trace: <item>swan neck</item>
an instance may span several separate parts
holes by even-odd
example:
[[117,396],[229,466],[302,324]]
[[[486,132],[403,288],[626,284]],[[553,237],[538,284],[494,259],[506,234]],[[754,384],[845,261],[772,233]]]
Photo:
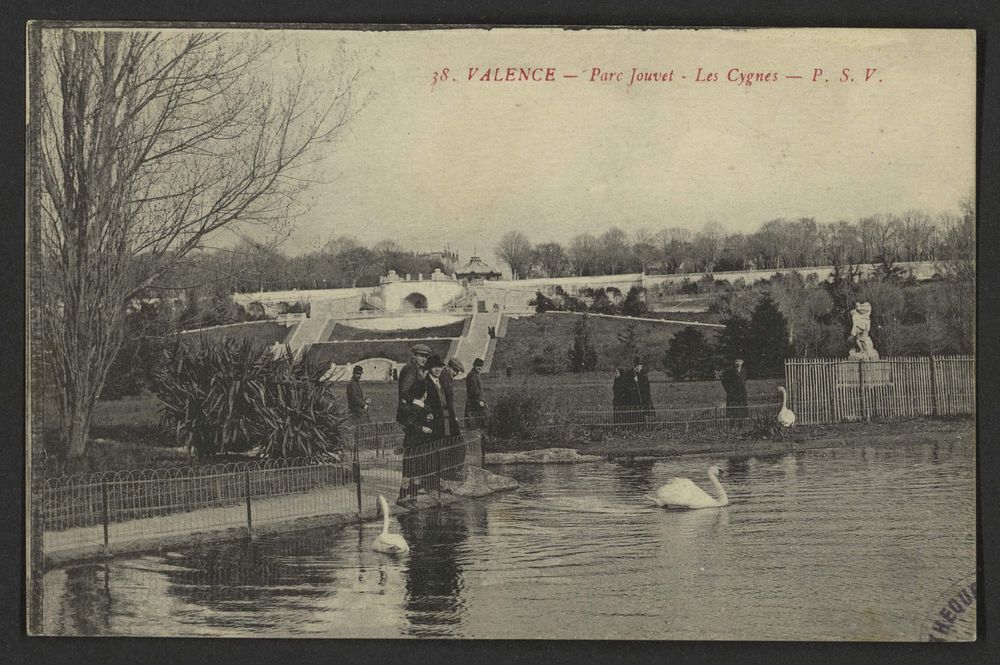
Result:
[[382,509],[383,517],[383,534],[389,534],[389,507],[387,501],[383,498],[379,496],[379,501]]
[[718,478],[716,474],[712,473],[709,476],[711,482],[715,488],[718,496],[719,505],[728,505],[729,502],[727,493]]
[[787,392],[782,388],[780,391],[782,395],[782,410],[785,410],[787,407]]

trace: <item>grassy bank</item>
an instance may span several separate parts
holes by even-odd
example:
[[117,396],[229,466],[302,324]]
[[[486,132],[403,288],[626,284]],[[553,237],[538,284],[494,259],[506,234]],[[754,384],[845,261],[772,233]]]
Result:
[[[517,375],[524,375],[531,370],[531,359],[541,354],[555,354],[564,359],[573,342],[574,330],[580,319],[578,315],[562,313],[544,313],[510,319],[507,325],[506,336],[498,340],[492,368],[494,372],[500,372],[509,364]],[[613,319],[594,316],[588,318],[592,340],[598,355],[598,368],[607,372],[632,360],[624,356],[618,335],[626,330],[629,322],[623,319]],[[682,324],[635,321],[639,352],[651,368],[660,368],[667,348],[672,337],[686,326]],[[653,313],[650,318],[677,319],[716,323],[718,318],[713,315],[693,315],[689,317],[681,314]],[[713,339],[719,328],[699,327],[709,340]]]

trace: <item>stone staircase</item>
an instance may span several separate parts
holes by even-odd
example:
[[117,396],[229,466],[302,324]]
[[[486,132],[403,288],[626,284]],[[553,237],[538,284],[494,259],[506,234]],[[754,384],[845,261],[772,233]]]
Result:
[[326,316],[320,316],[314,315],[300,322],[295,330],[287,341],[288,346],[293,355],[303,352],[309,345],[322,341],[323,334],[327,327],[328,319]]
[[489,372],[495,340],[490,337],[489,330],[492,326],[499,334],[502,318],[502,307],[497,311],[493,311],[494,302],[489,298],[488,293],[481,293],[477,299],[486,301],[486,312],[475,311],[466,332],[453,349],[451,355],[461,361],[467,370],[471,369],[472,363],[476,358],[483,358],[485,362],[483,372]]

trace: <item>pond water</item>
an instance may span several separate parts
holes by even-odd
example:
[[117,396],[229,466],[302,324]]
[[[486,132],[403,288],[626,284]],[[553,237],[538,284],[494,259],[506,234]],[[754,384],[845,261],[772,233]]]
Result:
[[[50,571],[45,578],[44,625],[48,634],[139,635],[663,639],[788,639],[911,640],[925,638],[932,618],[949,589],[975,571],[975,466],[972,440],[946,444],[812,450],[769,457],[690,457],[646,463],[504,467],[523,484],[520,490],[393,519],[393,530],[402,532],[412,547],[411,555],[395,559],[368,549],[381,525],[316,530],[240,543],[207,545],[153,556],[138,556]],[[708,490],[707,465],[722,465],[732,506],[688,512],[654,508],[643,498],[673,475],[687,476]],[[958,618],[967,635],[974,632],[971,610]]]

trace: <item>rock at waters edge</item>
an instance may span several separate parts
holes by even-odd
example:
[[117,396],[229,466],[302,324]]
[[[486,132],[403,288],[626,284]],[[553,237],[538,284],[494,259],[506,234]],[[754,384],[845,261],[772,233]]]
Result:
[[578,463],[603,461],[602,457],[594,455],[581,455],[573,448],[549,448],[543,449],[519,452],[499,453],[487,453],[486,458],[486,464],[533,464],[556,463]]

